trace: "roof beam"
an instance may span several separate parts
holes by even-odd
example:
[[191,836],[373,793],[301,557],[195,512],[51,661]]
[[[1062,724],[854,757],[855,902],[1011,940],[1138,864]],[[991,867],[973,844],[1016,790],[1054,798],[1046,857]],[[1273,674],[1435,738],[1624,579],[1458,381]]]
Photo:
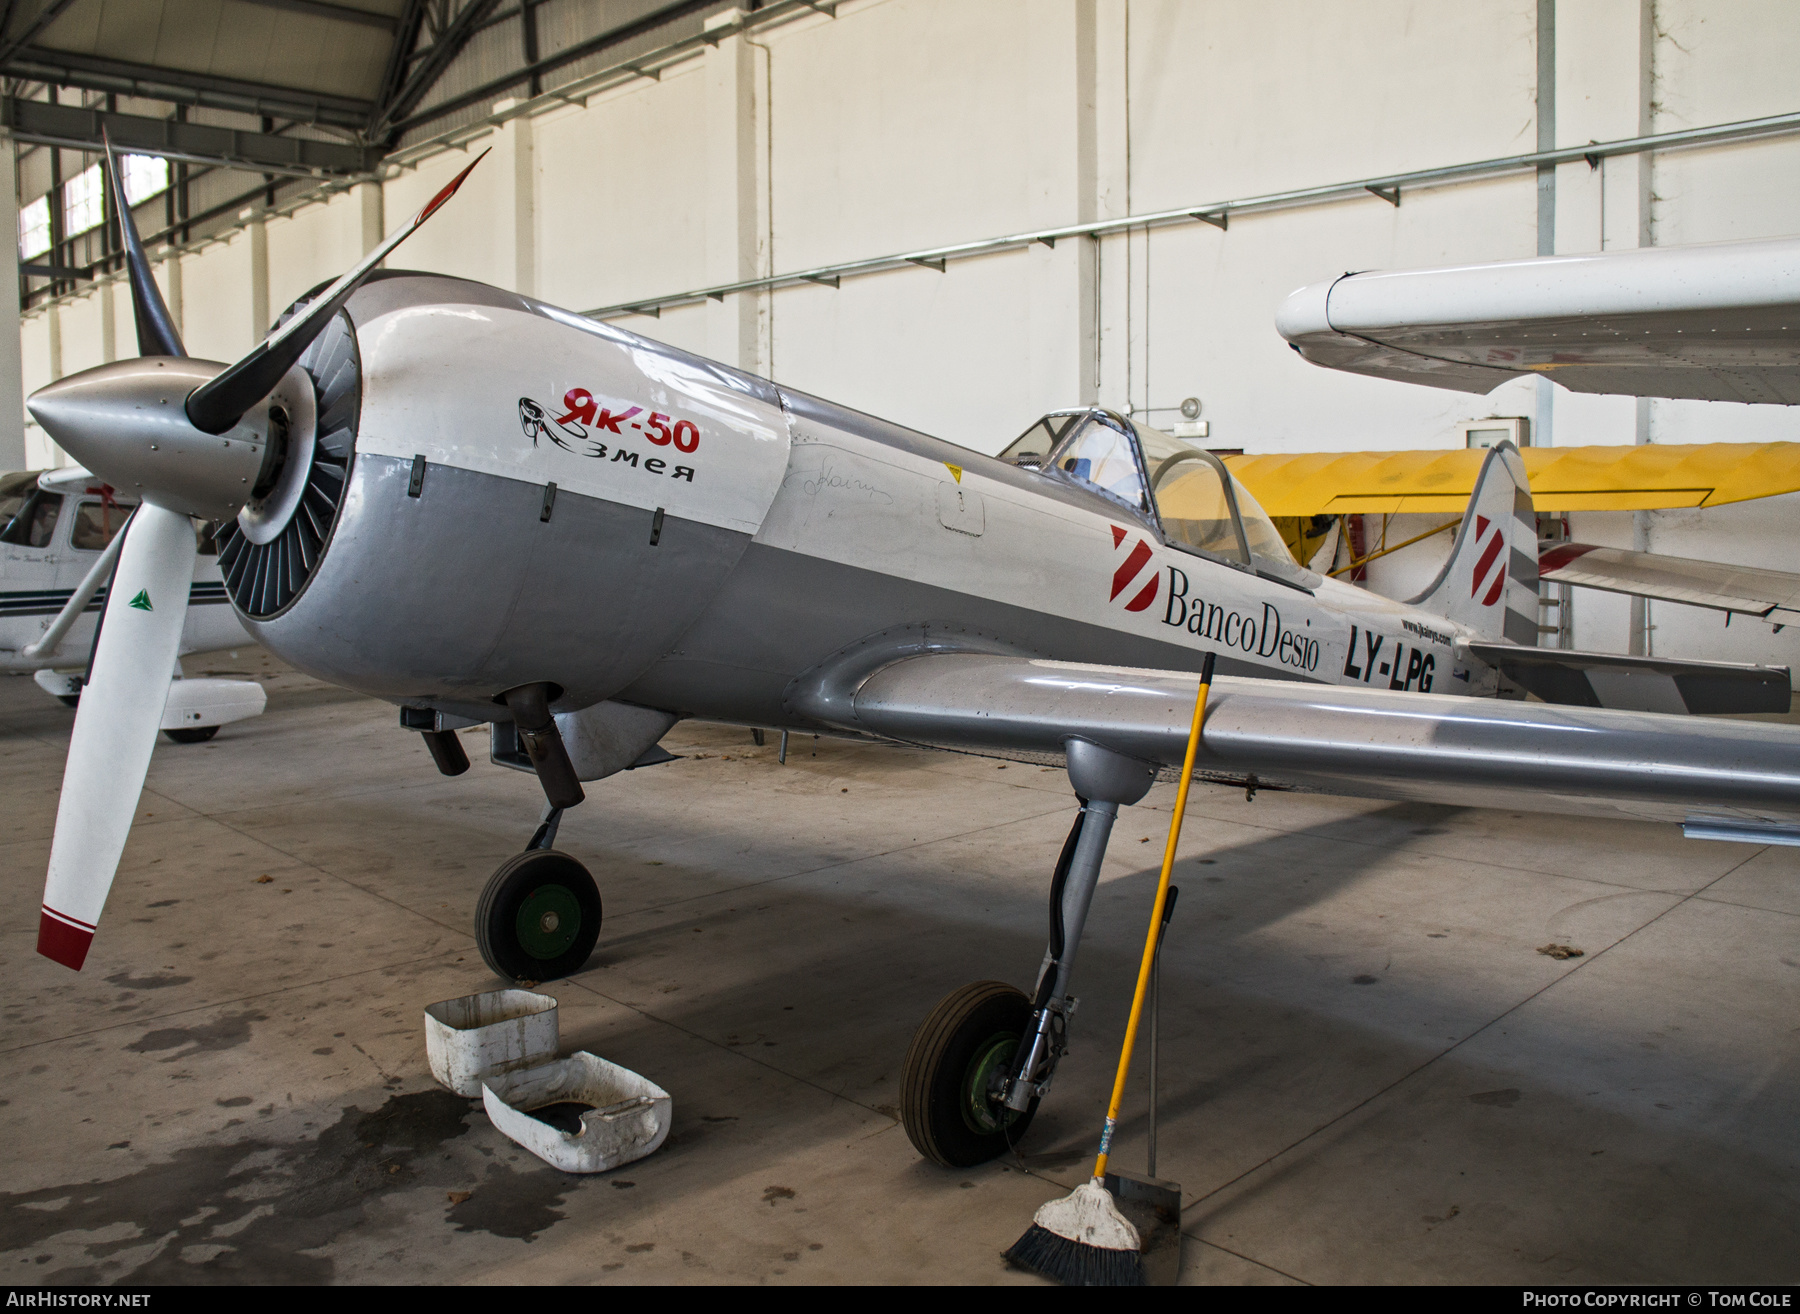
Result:
[[73,0],[47,0],[42,9],[15,34],[0,33],[0,62],[10,59],[17,51],[31,42],[73,4]]
[[206,165],[293,177],[343,176],[369,171],[379,158],[378,152],[348,143],[324,142],[167,119],[130,115],[7,97],[0,101],[0,122],[20,141],[100,152],[103,130],[119,150]]
[[394,16],[332,3],[324,3],[320,0],[242,0],[246,3],[344,22],[356,23],[382,29],[391,33],[397,29],[399,20]]
[[440,117],[492,98],[502,92],[566,65],[713,6],[717,0],[676,0],[634,22],[610,30],[560,51],[555,54],[524,65],[515,71],[432,106],[395,124],[394,131],[398,134]]
[[188,71],[149,66],[70,52],[31,47],[21,50],[0,65],[0,74],[24,79],[262,115],[355,128],[364,123],[372,107],[369,101]]
[[395,123],[406,116],[435,83],[478,29],[481,22],[498,5],[498,0],[466,0],[464,7],[438,36],[391,99],[371,112],[366,137],[372,141],[381,141],[390,133]]
[[393,100],[404,80],[409,57],[417,40],[426,11],[426,0],[405,0],[376,99],[376,107],[384,107]]

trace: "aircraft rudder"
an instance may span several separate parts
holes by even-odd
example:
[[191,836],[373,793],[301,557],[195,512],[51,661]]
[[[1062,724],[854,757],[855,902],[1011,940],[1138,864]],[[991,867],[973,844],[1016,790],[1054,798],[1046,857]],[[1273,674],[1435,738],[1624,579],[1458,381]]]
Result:
[[1514,444],[1504,442],[1488,450],[1446,564],[1432,585],[1409,603],[1438,612],[1485,638],[1501,638],[1528,646],[1537,645],[1537,578],[1535,509],[1523,460]]

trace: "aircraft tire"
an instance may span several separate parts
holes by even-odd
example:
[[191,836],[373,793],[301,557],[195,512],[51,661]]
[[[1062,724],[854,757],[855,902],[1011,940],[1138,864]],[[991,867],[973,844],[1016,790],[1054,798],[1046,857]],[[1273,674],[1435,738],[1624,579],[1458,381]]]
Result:
[[920,1025],[911,1042],[902,1070],[901,1115],[908,1137],[924,1157],[945,1167],[969,1167],[994,1159],[1019,1142],[1036,1112],[1037,1099],[1022,1113],[996,1108],[985,1094],[996,1074],[1004,1075],[1031,1021],[1030,1001],[1022,992],[1000,981],[980,981],[962,987],[944,998]]
[[205,726],[201,727],[186,727],[164,730],[164,734],[173,742],[187,744],[206,742],[216,735],[220,727],[216,726]]
[[491,876],[478,902],[475,921],[478,946],[484,961],[497,976],[517,982],[539,982],[568,976],[584,967],[597,942],[602,922],[602,902],[594,880],[582,864],[568,854],[549,849],[530,849],[508,860]]

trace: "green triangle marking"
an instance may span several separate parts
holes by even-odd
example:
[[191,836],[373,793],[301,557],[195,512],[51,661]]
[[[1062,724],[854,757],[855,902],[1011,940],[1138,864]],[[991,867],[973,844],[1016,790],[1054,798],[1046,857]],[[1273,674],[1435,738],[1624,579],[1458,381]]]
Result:
[[154,611],[147,590],[140,590],[128,605],[133,608],[145,611]]

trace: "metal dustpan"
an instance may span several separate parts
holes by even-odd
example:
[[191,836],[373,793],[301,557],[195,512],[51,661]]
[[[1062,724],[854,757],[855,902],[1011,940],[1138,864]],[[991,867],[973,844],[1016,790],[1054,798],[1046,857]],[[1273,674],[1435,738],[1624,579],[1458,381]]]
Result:
[[652,1154],[666,1139],[672,1120],[671,1095],[645,1077],[584,1051],[559,1061],[488,1077],[482,1083],[483,1102],[490,1120],[500,1132],[556,1168],[573,1173],[604,1172]]

